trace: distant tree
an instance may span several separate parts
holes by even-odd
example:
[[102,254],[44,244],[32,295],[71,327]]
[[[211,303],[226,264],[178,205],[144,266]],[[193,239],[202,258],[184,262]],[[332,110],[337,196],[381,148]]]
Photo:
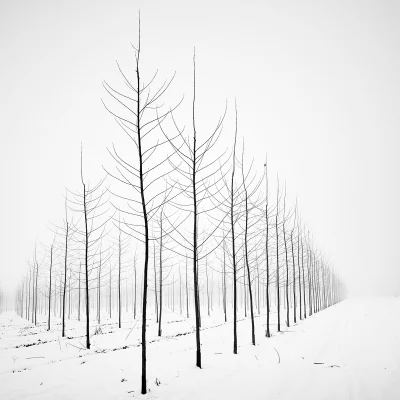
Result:
[[98,258],[101,251],[101,246],[102,238],[107,234],[106,230],[107,224],[110,219],[108,215],[108,204],[109,198],[107,198],[108,188],[103,187],[105,178],[99,181],[92,187],[85,182],[83,168],[83,149],[81,146],[81,172],[80,170],[82,189],[80,193],[69,191],[74,198],[69,199],[70,209],[80,213],[82,217],[83,227],[80,229],[76,228],[77,239],[83,246],[83,261],[85,281],[85,288],[86,334],[86,348],[90,350],[90,300],[89,291],[92,280],[97,281],[96,277],[91,279],[91,274],[95,266],[95,262]]
[[[259,199],[253,201],[253,196],[257,194],[263,179],[263,177],[257,180],[255,175],[249,179],[248,179],[252,170],[252,163],[251,165],[245,174],[244,161],[244,143],[243,141],[242,159],[241,163],[242,181],[243,192],[244,212],[244,260],[247,273],[249,296],[250,310],[252,333],[252,344],[255,345],[255,335],[254,310],[252,284],[252,274],[250,266],[250,253],[254,250],[255,246],[250,247],[251,240],[257,232],[251,234],[250,229],[254,227],[260,220],[260,215],[251,215],[252,212],[256,211],[259,206]],[[256,256],[255,261],[258,265],[258,260]]]
[[50,331],[51,323],[50,325],[51,319],[51,309],[52,283],[52,279],[53,259],[53,254],[55,238],[54,238],[53,242],[50,248],[50,256],[49,275],[49,283],[48,302],[48,329],[46,330]]

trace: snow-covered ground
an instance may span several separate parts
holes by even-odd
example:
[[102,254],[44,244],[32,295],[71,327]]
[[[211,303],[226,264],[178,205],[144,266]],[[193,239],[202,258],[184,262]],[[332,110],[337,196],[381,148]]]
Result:
[[[102,334],[92,336],[92,350],[84,350],[83,322],[67,320],[66,338],[61,338],[59,320],[54,321],[52,331],[46,332],[45,316],[37,327],[13,313],[0,314],[0,399],[118,399],[139,398],[207,400],[205,399],[363,399],[400,399],[400,298],[395,298],[348,299],[277,334],[275,323],[272,327],[273,338],[265,339],[265,315],[256,317],[256,346],[251,346],[251,326],[248,318],[238,322],[239,355],[233,355],[232,322],[223,323],[223,315],[215,312],[208,318],[203,310],[202,348],[203,370],[195,367],[195,339],[192,320],[171,312],[165,312],[162,338],[157,338],[157,328],[153,315],[148,328],[148,395],[140,395],[140,379],[141,357],[139,342],[140,336],[140,321],[127,320],[119,330],[115,322],[104,319],[101,325]],[[92,334],[97,326],[93,323]]]

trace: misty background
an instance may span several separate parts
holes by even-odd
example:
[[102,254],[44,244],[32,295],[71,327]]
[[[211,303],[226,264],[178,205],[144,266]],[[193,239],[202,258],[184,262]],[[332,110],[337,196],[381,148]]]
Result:
[[157,70],[164,79],[177,74],[170,91],[172,102],[183,96],[188,103],[192,95],[192,55],[196,45],[198,108],[199,125],[212,126],[228,101],[228,120],[223,139],[228,146],[232,138],[233,104],[236,97],[239,114],[239,135],[245,138],[247,154],[254,158],[256,168],[261,172],[268,151],[270,180],[275,180],[277,171],[292,199],[297,197],[302,218],[313,233],[317,245],[340,275],[351,295],[400,294],[400,267],[397,259],[400,219],[399,165],[400,89],[399,17],[400,5],[397,1],[206,1],[198,2],[176,1],[4,1],[0,1],[0,43],[1,49],[0,80],[1,131],[0,281],[5,292],[13,293],[34,250],[35,242],[51,242],[50,222],[58,223],[63,216],[65,187],[74,190],[80,183],[80,142],[85,148],[85,175],[95,182],[104,172],[101,166],[109,160],[106,147],[120,138],[120,130],[100,101],[107,96],[102,88],[103,79],[113,83],[118,75],[115,59],[126,69],[133,68],[133,52],[130,45],[137,43],[137,12],[141,10],[142,52],[143,70],[148,78]]

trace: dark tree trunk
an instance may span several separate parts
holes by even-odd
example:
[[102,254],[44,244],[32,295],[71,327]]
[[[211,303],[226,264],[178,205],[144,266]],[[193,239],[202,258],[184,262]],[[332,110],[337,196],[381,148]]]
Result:
[[162,260],[162,254],[163,238],[162,217],[162,212],[161,210],[160,221],[160,242],[159,261],[160,265],[159,268],[160,278],[159,282],[160,290],[160,300],[159,315],[158,324],[159,322],[158,329],[158,336],[162,336],[162,298],[163,293],[162,291],[163,287]]
[[51,313],[51,299],[52,291],[51,293],[52,281],[52,273],[53,255],[53,246],[52,244],[50,251],[50,265],[49,284],[49,295],[48,314],[48,331],[50,331]]
[[121,312],[121,261],[122,250],[121,245],[121,232],[120,227],[119,225],[118,244],[118,326],[120,329],[122,325],[121,320],[122,319]]
[[[197,267],[197,271],[196,269],[197,279],[198,287],[197,294],[199,307],[198,311],[199,327],[201,330],[201,303],[200,298],[199,281],[199,265],[198,258],[196,263]],[[198,257],[198,253],[197,251],[197,255]]]
[[188,287],[188,282],[187,265],[187,257],[186,260],[186,269],[185,267],[186,271],[186,302],[187,314],[187,318],[189,318],[189,304]]
[[137,107],[136,111],[137,149],[138,147],[139,167],[140,193],[142,209],[144,228],[145,257],[144,262],[142,301],[142,341],[141,345],[142,351],[142,368],[141,391],[142,395],[147,393],[147,370],[146,347],[146,333],[147,311],[148,270],[149,258],[149,233],[148,218],[145,197],[144,172],[143,169],[143,158],[140,114],[141,116],[141,101],[140,94],[141,84],[139,70],[140,46],[140,33],[139,35],[139,45],[136,58],[136,80],[137,96],[136,103]]
[[[289,309],[289,270],[288,263],[287,244],[286,239],[285,224],[283,224],[284,246],[285,244],[285,254],[286,274],[286,287],[285,291],[286,301],[286,309],[287,317],[286,324],[288,328],[290,326],[289,315],[290,310]],[[285,219],[285,212],[283,218]]]
[[259,270],[258,261],[256,265],[257,267],[257,301],[258,315],[260,315],[260,279]]
[[236,150],[237,128],[237,110],[236,113],[236,124],[234,145],[233,158],[232,173],[231,177],[230,210],[231,234],[232,244],[232,255],[233,277],[233,295],[234,321],[233,353],[237,355],[237,273],[236,256],[235,241],[234,218],[234,179],[236,160]]
[[227,302],[226,293],[227,295],[226,288],[226,268],[225,249],[225,244],[224,242],[223,253],[223,306],[224,312],[225,322],[227,322]]
[[86,348],[90,350],[90,331],[89,333],[90,325],[90,316],[89,283],[88,257],[89,247],[89,242],[88,221],[87,217],[86,198],[86,187],[83,181],[83,177],[82,176],[83,192],[84,218],[85,226],[85,291],[86,313]]
[[206,259],[206,280],[207,296],[207,300],[208,312],[208,316],[210,316],[210,304],[209,287],[208,273],[207,262],[207,257]]
[[[249,215],[248,202],[248,196],[246,187],[245,183],[244,172],[243,175],[243,182],[245,194],[245,236],[244,240],[245,254],[245,265],[247,269],[247,274],[249,290],[250,308],[251,319],[252,333],[252,344],[255,345],[255,334],[254,319],[253,300],[252,293],[251,278],[249,262],[248,253],[248,219]],[[243,161],[242,163],[242,169],[243,167]],[[246,297],[245,302],[246,304]]]
[[80,321],[80,317],[81,301],[81,263],[80,261],[80,266],[78,278],[78,321]]
[[157,324],[159,320],[158,313],[158,306],[157,287],[157,279],[156,264],[155,249],[155,245],[154,243],[153,250],[153,258],[154,264],[153,262],[154,270],[154,283],[155,301],[155,310],[156,318],[156,322]]
[[291,249],[292,257],[293,277],[293,309],[294,319],[294,323],[296,323],[296,286],[295,267],[295,258],[294,254],[293,237],[293,231],[292,229],[291,236]]
[[34,323],[34,310],[35,292],[35,265],[33,265],[32,270],[32,300],[31,317],[31,322]]
[[308,276],[309,294],[309,316],[313,315],[312,314],[312,292],[311,273],[311,255],[308,247],[307,252],[308,253],[309,253],[307,257],[307,262]]
[[304,263],[304,249],[303,242],[301,239],[301,249],[302,257],[301,255],[302,263],[302,270],[303,288],[303,300],[304,310],[303,308],[304,315],[304,319],[308,318],[307,317],[306,304],[306,289],[305,282]]
[[270,309],[269,286],[270,282],[269,265],[269,228],[268,205],[268,186],[267,163],[267,159],[265,164],[266,170],[265,177],[266,175],[266,207],[265,211],[266,225],[266,240],[265,244],[266,248],[266,273],[267,277],[266,292],[267,322],[266,333],[266,337],[270,337]]
[[28,296],[24,296],[26,297],[25,301],[26,305],[25,306],[25,319],[29,320],[29,302],[30,290],[30,286],[29,288],[30,282],[28,285],[28,277],[26,277],[26,288],[25,292],[28,292],[29,290]]
[[[135,288],[134,293],[134,319],[136,319],[136,308],[137,290],[137,279],[136,262],[136,255],[135,253],[134,268],[134,284]],[[111,317],[111,314],[110,315]]]
[[180,291],[179,289],[180,301],[180,313],[182,316],[182,287],[181,270],[179,265],[179,277],[180,285],[179,283]]
[[112,317],[112,296],[111,275],[111,266],[110,264],[109,281],[109,314],[110,320]]
[[101,268],[102,264],[101,253],[101,248],[100,251],[100,256],[98,274],[98,302],[97,300],[98,306],[98,323],[100,326],[101,320]]
[[246,265],[245,258],[244,256],[243,274],[243,299],[244,309],[245,319],[247,316],[247,312],[246,295]]
[[278,185],[277,198],[277,211],[275,223],[276,237],[276,272],[277,300],[277,320],[278,318],[277,325],[278,323],[277,329],[279,333],[280,331],[280,287],[279,266],[279,238],[278,225],[279,203],[279,187]]
[[193,148],[192,177],[193,208],[193,266],[194,288],[195,311],[196,331],[196,366],[201,368],[201,354],[200,331],[200,314],[199,291],[197,265],[198,253],[198,245],[197,241],[198,231],[197,223],[198,218],[197,201],[196,175],[197,167],[196,163],[197,161],[197,144],[195,122],[195,106],[196,86],[195,63],[195,56],[193,57],[194,75],[194,80],[193,85],[194,91],[192,107],[193,107]]
[[299,228],[298,228],[297,247],[297,263],[298,267],[299,285],[298,283],[299,291],[299,303],[300,321],[302,318],[302,298],[301,279],[300,259],[300,235]]
[[70,272],[69,276],[68,293],[68,318],[70,321],[71,307],[71,269]]
[[37,312],[38,294],[38,272],[39,266],[37,260],[36,262],[36,273],[35,280],[36,278],[35,300],[35,325],[37,325]]
[[64,268],[64,281],[63,290],[62,311],[62,337],[65,337],[65,316],[66,296],[67,275],[67,266],[68,248],[68,244],[69,224],[67,220],[66,222],[66,228],[65,243],[65,247]]

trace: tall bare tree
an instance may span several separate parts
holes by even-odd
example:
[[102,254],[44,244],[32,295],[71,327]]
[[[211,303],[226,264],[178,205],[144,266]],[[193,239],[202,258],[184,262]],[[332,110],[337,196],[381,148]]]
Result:
[[86,348],[90,350],[90,287],[92,282],[97,282],[97,276],[92,276],[92,272],[95,272],[96,265],[96,261],[101,253],[101,246],[102,238],[107,234],[106,230],[107,224],[110,218],[108,215],[108,204],[109,198],[107,197],[108,189],[103,185],[106,178],[102,179],[92,186],[87,183],[84,178],[83,155],[83,148],[81,145],[81,156],[80,175],[82,187],[81,192],[76,192],[68,191],[72,195],[72,199],[68,199],[70,210],[80,213],[82,217],[80,220],[83,225],[82,228],[75,227],[74,232],[77,236],[77,240],[83,247],[84,285],[85,297],[86,327]]
[[195,316],[196,344],[196,366],[202,368],[200,331],[201,321],[200,311],[199,276],[198,268],[199,262],[207,256],[212,250],[200,254],[202,250],[210,239],[217,228],[207,233],[200,240],[199,231],[199,222],[200,216],[205,214],[209,216],[212,210],[216,209],[218,205],[210,204],[211,200],[216,198],[219,189],[218,184],[222,179],[210,183],[210,177],[214,176],[221,169],[221,153],[214,156],[212,160],[207,160],[212,153],[212,149],[216,146],[222,130],[222,124],[226,111],[217,123],[211,134],[202,142],[198,144],[198,138],[196,122],[196,58],[193,54],[193,75],[192,124],[192,137],[184,137],[184,129],[179,128],[172,112],[171,114],[175,128],[178,133],[173,137],[169,136],[162,127],[165,136],[171,145],[180,162],[170,161],[173,168],[180,177],[182,181],[173,180],[173,184],[186,201],[179,202],[178,200],[170,203],[185,213],[184,222],[190,217],[191,225],[190,233],[182,234],[177,227],[184,226],[182,221],[176,224],[174,230],[179,238],[176,242],[183,250],[172,250],[182,256],[190,258],[193,266],[193,284]]
[[[164,168],[171,156],[158,153],[168,140],[160,140],[157,134],[157,129],[171,111],[161,112],[161,107],[158,103],[171,84],[173,78],[161,85],[161,87],[153,91],[153,83],[157,73],[147,84],[143,81],[140,67],[141,55],[140,13],[139,15],[139,25],[138,46],[134,47],[135,59],[135,68],[134,79],[130,80],[117,63],[120,73],[130,93],[125,93],[104,82],[103,86],[118,108],[118,111],[113,111],[103,102],[106,108],[114,117],[132,145],[135,150],[124,155],[113,146],[109,152],[115,163],[117,172],[113,173],[107,168],[107,173],[124,186],[126,190],[114,195],[122,201],[126,202],[127,208],[117,207],[123,216],[124,226],[123,231],[142,242],[144,247],[143,272],[142,310],[142,368],[141,393],[145,394],[147,390],[146,328],[147,318],[147,308],[150,234],[149,227],[150,222],[165,201],[166,194],[170,189],[158,191],[155,184],[170,172]],[[134,219],[134,222],[129,222],[126,218]]]

